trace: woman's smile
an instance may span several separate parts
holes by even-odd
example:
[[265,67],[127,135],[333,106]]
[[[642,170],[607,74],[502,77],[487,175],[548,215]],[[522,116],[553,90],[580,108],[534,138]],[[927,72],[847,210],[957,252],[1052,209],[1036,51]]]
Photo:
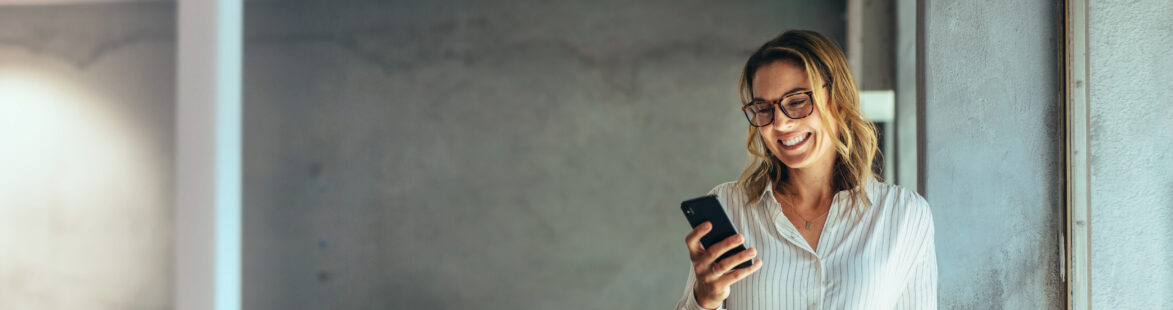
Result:
[[808,142],[812,136],[812,134],[808,132],[807,134],[797,135],[791,138],[783,140],[784,139],[778,139],[778,142],[782,150],[791,151],[796,150],[806,144],[807,140]]

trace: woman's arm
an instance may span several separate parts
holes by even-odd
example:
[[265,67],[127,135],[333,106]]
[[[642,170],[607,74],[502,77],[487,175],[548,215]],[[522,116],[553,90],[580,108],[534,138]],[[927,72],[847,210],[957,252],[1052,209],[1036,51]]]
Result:
[[914,266],[908,282],[904,291],[897,303],[896,309],[937,309],[937,266],[935,250],[930,249],[927,253],[923,260]]
[[923,224],[912,232],[921,237],[917,249],[918,254],[916,257],[917,261],[913,264],[909,274],[910,276],[904,290],[897,303],[896,309],[937,309],[937,289],[938,275],[934,236],[935,232],[931,213],[926,202],[921,198],[917,209],[922,216],[919,222]]

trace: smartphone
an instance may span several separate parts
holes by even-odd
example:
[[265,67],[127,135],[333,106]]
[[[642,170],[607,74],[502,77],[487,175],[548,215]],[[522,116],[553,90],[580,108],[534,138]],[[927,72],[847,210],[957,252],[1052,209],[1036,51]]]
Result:
[[[737,233],[725,212],[717,195],[709,195],[683,201],[681,205],[681,208],[690,225],[694,228],[708,220],[712,225],[710,232],[701,238],[701,242],[705,249],[709,248],[713,245]],[[743,244],[738,246],[722,254],[717,260],[718,262],[730,256],[746,250]],[[749,267],[752,265],[752,260],[741,263],[733,269]]]

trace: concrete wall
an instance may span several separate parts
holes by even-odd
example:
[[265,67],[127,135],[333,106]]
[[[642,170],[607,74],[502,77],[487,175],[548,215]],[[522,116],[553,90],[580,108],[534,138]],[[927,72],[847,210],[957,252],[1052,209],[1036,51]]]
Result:
[[1173,160],[1173,98],[1173,2],[1161,0],[1139,1],[1092,1],[1089,6],[1089,64],[1090,136],[1089,147],[1091,199],[1091,264],[1092,308],[1097,309],[1146,309],[1169,308],[1173,303]]
[[1064,286],[1060,278],[1060,233],[1063,213],[1061,168],[1062,148],[1059,92],[1060,86],[1057,34],[1061,31],[1056,3],[1041,1],[981,1],[923,0],[922,101],[921,155],[924,195],[932,207],[936,224],[940,279],[940,304],[943,309],[1053,309],[1064,307]]
[[174,77],[174,5],[163,3],[0,7],[0,142],[0,228],[0,309],[162,309],[170,307],[172,274],[171,244],[172,156]]
[[745,163],[745,120],[738,110],[736,87],[738,71],[752,49],[788,27],[812,28],[843,41],[843,3],[795,1],[725,2],[679,1],[417,1],[413,3],[251,1],[246,8],[245,95],[245,194],[244,307],[250,309],[658,309],[670,308],[681,292],[690,266],[682,239],[689,228],[678,208],[680,200],[703,194],[720,182],[735,179]]

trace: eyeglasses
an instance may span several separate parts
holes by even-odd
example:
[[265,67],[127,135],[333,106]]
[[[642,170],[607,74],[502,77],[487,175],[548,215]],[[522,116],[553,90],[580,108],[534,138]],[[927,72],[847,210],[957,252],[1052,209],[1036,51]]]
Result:
[[775,115],[775,105],[781,106],[783,114],[792,119],[801,119],[807,117],[814,111],[813,91],[806,91],[788,95],[775,101],[755,100],[743,106],[742,110],[750,124],[755,127],[760,127],[769,125],[774,121]]

